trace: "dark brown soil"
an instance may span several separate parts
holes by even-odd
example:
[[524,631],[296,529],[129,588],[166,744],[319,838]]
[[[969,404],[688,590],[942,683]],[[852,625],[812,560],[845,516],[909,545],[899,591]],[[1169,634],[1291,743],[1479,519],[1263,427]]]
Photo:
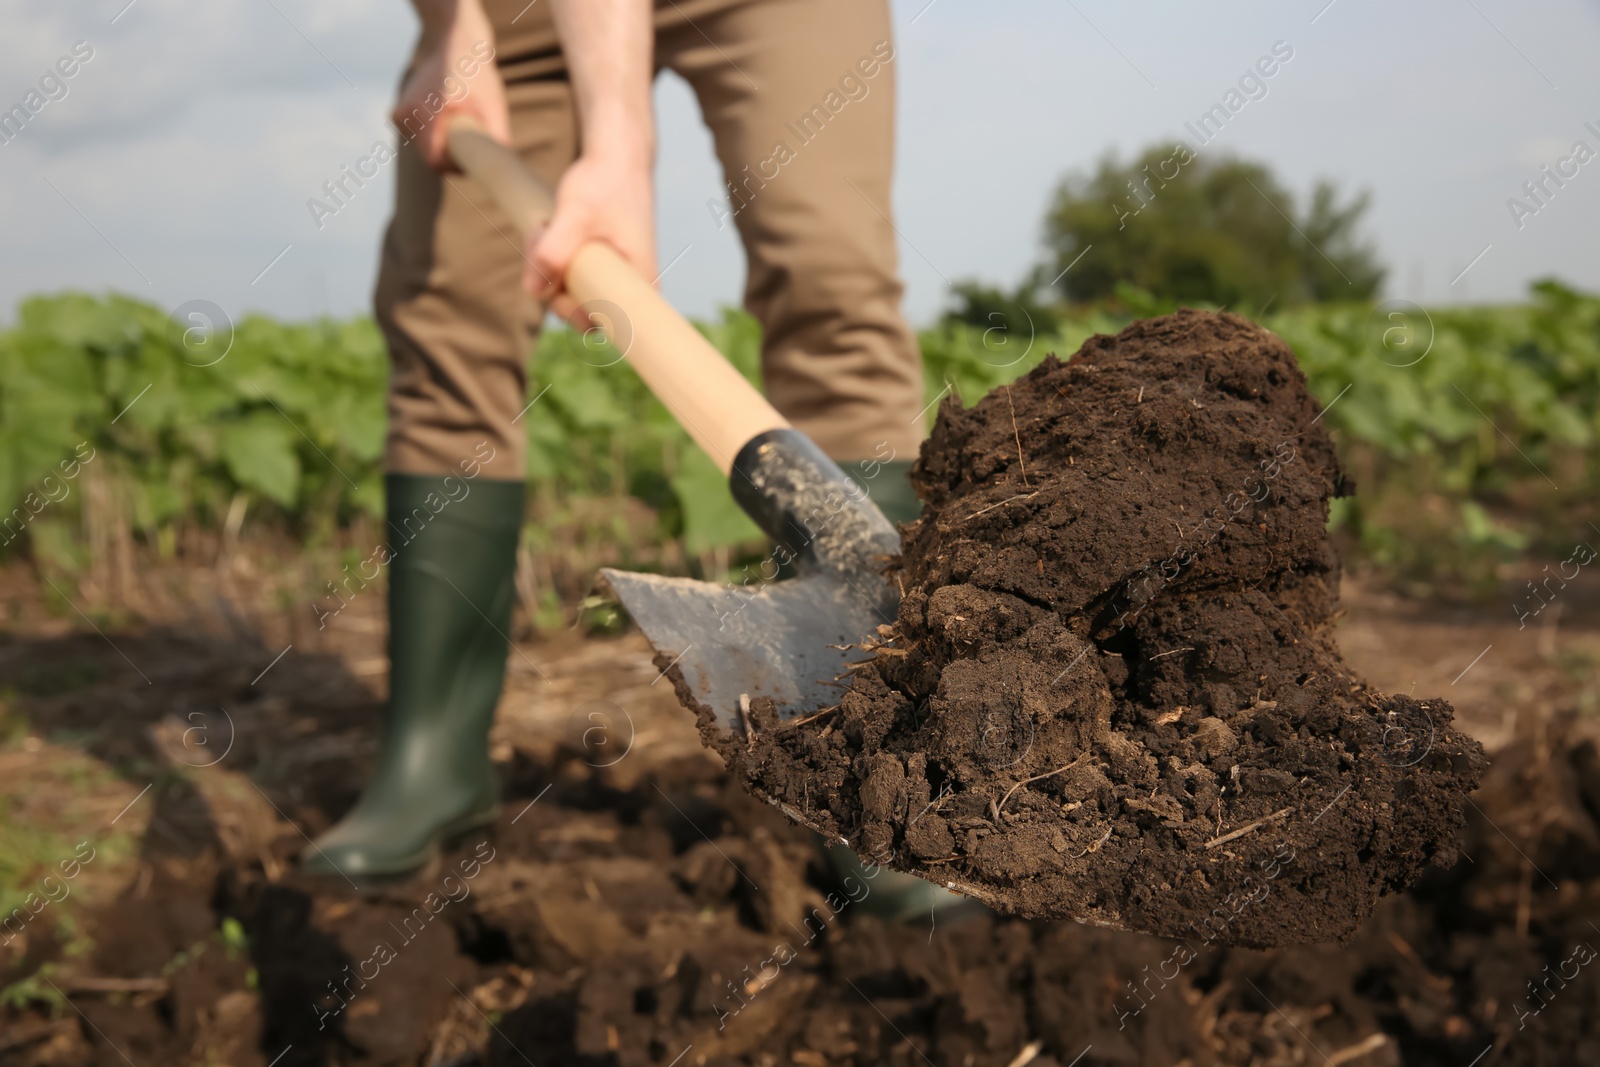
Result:
[[[881,923],[828,883],[808,837],[702,759],[653,768],[648,780],[620,790],[571,752],[549,765],[516,760],[507,768],[508,806],[495,840],[450,854],[445,867],[385,893],[355,893],[338,884],[266,879],[259,865],[235,860],[136,885],[97,921],[93,973],[164,984],[143,998],[82,994],[59,1020],[73,1039],[55,1052],[26,1036],[53,1024],[38,1014],[3,1010],[1,1064],[52,1067],[237,1064],[256,1066],[646,1067],[735,1065],[1002,1067],[1039,1042],[1034,1067],[1147,1067],[1345,1063],[1461,1067],[1492,1048],[1482,1065],[1600,1063],[1600,983],[1591,971],[1600,903],[1600,762],[1592,742],[1572,750],[1564,733],[1528,735],[1500,756],[1480,799],[1488,817],[1469,811],[1465,859],[1383,904],[1348,946],[1298,946],[1268,953],[1049,922],[972,916],[954,925]],[[203,931],[231,915],[249,932],[249,957],[227,955]],[[431,892],[457,896],[434,917],[417,919]],[[272,850],[293,850],[292,830]]]
[[1380,694],[1349,673],[1331,639],[1339,566],[1325,534],[1329,499],[1350,489],[1291,350],[1272,334],[1238,316],[1185,310],[1089,340],[1069,364],[1053,359],[967,410],[947,399],[913,476],[927,511],[904,531],[901,613],[834,712],[793,727],[758,709],[753,745],[707,730],[735,774],[765,799],[792,807],[863,854],[950,885],[1010,914],[1076,920],[1206,942],[1260,946],[1349,939],[1384,895],[1410,886],[1429,865],[1454,862],[1465,799],[1484,768],[1480,745],[1453,729],[1449,703]]
[[[516,672],[498,732],[505,807],[492,843],[463,845],[439,870],[379,894],[294,877],[296,851],[349,805],[371,762],[380,702],[332,658],[295,650],[258,678],[282,644],[108,629],[106,635],[0,636],[0,683],[38,750],[2,749],[37,762],[81,750],[123,770],[128,782],[102,823],[157,778],[117,826],[148,819],[139,856],[114,902],[83,917],[94,949],[81,956],[30,932],[29,950],[0,945],[0,1067],[334,1067],[669,1067],[884,1065],[891,1067],[1004,1067],[1038,1047],[1029,1067],[1303,1067],[1331,1062],[1352,1067],[1489,1067],[1600,1062],[1600,972],[1591,961],[1600,906],[1600,754],[1565,720],[1546,715],[1577,683],[1554,667],[1522,676],[1551,684],[1518,705],[1518,739],[1499,753],[1468,813],[1461,860],[1384,901],[1349,944],[1256,951],[1055,923],[975,915],[959,923],[883,924],[832,883],[807,834],[755,799],[705,754],[635,637],[563,647],[518,646],[544,673]],[[239,733],[228,757],[202,771],[178,743],[194,709],[228,706]],[[571,711],[605,695],[631,702],[634,732],[626,759],[582,747],[594,722]],[[1477,616],[1496,644],[1489,663],[1517,640],[1499,609]],[[1370,607],[1362,622],[1396,643],[1408,630]],[[352,647],[354,664],[381,647],[381,630],[370,626]],[[1562,641],[1564,655],[1593,640],[1592,630]],[[242,950],[223,936],[230,919],[245,933]],[[1417,656],[1447,656],[1453,634]]]

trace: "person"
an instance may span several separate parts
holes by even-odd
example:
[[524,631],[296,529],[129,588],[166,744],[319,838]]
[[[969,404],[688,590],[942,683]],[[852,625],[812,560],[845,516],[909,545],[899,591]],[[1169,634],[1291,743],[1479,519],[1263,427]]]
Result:
[[[916,339],[904,318],[890,205],[894,128],[894,53],[887,0],[414,0],[423,28],[392,115],[401,134],[394,213],[383,242],[374,308],[391,356],[385,465],[389,543],[389,699],[386,731],[374,773],[353,809],[305,852],[303,870],[332,876],[395,876],[422,867],[449,837],[494,821],[499,796],[487,741],[503,680],[524,487],[523,452],[527,353],[547,309],[578,316],[559,284],[570,256],[588,240],[609,242],[647,278],[656,278],[652,81],[664,67],[689,83],[712,135],[728,188],[707,207],[707,226],[735,226],[748,260],[744,305],[761,323],[764,386],[774,406],[849,471],[872,459],[871,494],[892,521],[907,521],[919,510],[906,477],[922,435],[923,383]],[[550,224],[521,245],[487,195],[452,170],[444,134],[456,114],[474,118],[557,191]],[[927,914],[926,895],[911,890],[904,904]]]

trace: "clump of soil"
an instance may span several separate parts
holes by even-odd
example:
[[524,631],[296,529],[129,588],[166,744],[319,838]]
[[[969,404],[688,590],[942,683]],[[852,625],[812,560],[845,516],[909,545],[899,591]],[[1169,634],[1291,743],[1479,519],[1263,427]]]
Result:
[[1326,535],[1329,499],[1350,489],[1291,350],[1271,333],[1235,315],[1187,310],[1089,340],[1068,364],[1052,358],[968,410],[947,399],[913,474],[925,514],[903,530],[902,607],[834,712],[794,726],[759,707],[750,744],[702,725],[733,771],[758,794],[846,841],[858,852],[949,885],[1010,914],[1053,917],[1219,943],[1259,946],[1348,939],[1385,894],[1410,886],[1428,865],[1454,861],[1464,799],[1484,769],[1480,745],[1454,730],[1449,703],[1378,693],[1348,672],[1329,633],[1337,604],[1338,562]]

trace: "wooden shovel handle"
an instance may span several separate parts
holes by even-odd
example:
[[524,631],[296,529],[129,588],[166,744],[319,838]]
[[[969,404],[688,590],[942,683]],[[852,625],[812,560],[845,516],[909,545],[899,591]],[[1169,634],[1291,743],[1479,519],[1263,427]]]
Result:
[[[568,266],[564,289],[636,370],[638,374],[725,475],[740,448],[759,434],[790,425],[765,398],[609,244],[595,240],[580,247]],[[552,193],[509,148],[496,141],[473,119],[457,116],[448,132],[448,146],[455,162],[469,178],[486,190],[524,236],[547,223],[555,206]]]

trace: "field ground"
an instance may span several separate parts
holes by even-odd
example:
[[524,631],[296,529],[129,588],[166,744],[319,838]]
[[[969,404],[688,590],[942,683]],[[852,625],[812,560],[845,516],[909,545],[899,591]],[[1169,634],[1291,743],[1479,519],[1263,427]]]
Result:
[[[353,800],[375,748],[385,672],[381,591],[360,595],[321,631],[303,604],[256,594],[263,567],[238,554],[218,568],[141,570],[121,611],[90,619],[21,563],[0,570],[0,684],[6,698],[0,752],[0,888],[6,910],[52,898],[0,938],[0,1064],[239,1064],[820,1064],[1054,1065],[1224,1063],[1366,1065],[1600,1062],[1600,976],[1576,946],[1600,935],[1600,756],[1583,739],[1600,736],[1600,597],[1580,580],[1524,629],[1506,598],[1468,607],[1404,600],[1370,579],[1347,578],[1340,640],[1349,662],[1379,688],[1450,699],[1462,726],[1496,756],[1469,822],[1466,860],[1385,906],[1353,944],[1254,952],[1200,947],[1192,964],[1151,981],[1175,943],[1060,924],[991,920],[887,926],[833,898],[808,837],[732,787],[655,670],[641,637],[561,634],[516,643],[494,740],[507,805],[491,840],[467,843],[415,882],[373,893],[297,879],[293,857]],[[430,891],[445,895],[438,913],[416,909]]]

